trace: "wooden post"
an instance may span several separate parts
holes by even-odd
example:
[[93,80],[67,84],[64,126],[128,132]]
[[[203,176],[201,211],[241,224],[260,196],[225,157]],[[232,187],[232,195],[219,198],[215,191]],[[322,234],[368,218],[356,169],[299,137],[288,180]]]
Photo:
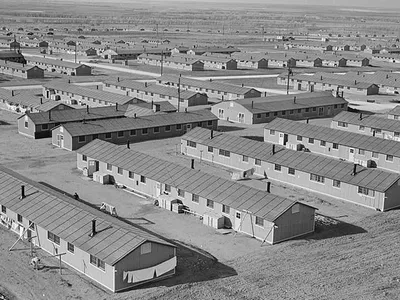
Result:
[[60,274],[61,276],[62,274],[62,270],[61,259],[61,255],[59,255],[59,264],[60,270],[59,268]]

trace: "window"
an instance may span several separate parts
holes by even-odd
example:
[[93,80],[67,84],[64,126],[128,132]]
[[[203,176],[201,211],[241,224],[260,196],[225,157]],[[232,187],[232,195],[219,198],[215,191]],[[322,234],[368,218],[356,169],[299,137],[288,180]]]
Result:
[[83,161],[87,161],[87,156],[86,155],[82,155],[82,159]]
[[222,149],[219,149],[219,155],[227,157],[230,157],[230,152]]
[[98,138],[98,134],[93,134],[92,139],[93,140],[97,139]]
[[[256,118],[261,118],[261,114],[258,114],[257,113]],[[243,118],[244,118],[244,117],[243,116]]]
[[214,201],[207,199],[207,201],[206,206],[213,209],[214,207]]
[[6,214],[7,210],[5,206],[1,205],[1,212],[5,214]]
[[176,127],[177,130],[182,130],[182,124],[177,124]]
[[28,125],[28,121],[25,121],[24,123],[24,127],[26,128],[30,127]]
[[340,188],[340,186],[341,182],[338,180],[333,180],[333,187]]
[[119,167],[118,166],[117,173],[121,175],[123,174],[123,169]]
[[118,137],[123,137],[124,135],[124,131],[118,131],[117,136]]
[[314,144],[314,138],[309,138],[308,141],[310,144]]
[[259,159],[255,159],[255,165],[261,166],[261,160]]
[[360,131],[364,131],[365,130],[365,126],[361,125],[360,124],[359,129]]
[[281,114],[282,115],[286,115],[286,111],[282,111]]
[[358,151],[360,155],[365,155],[365,150],[361,149],[358,150]]
[[300,112],[303,110],[299,109],[297,111],[298,113],[302,113]]
[[243,155],[242,158],[243,163],[244,162],[248,162],[248,156]]
[[58,245],[60,245],[60,238],[56,235],[52,233],[49,230],[47,236],[48,240],[49,240]]
[[294,114],[294,110],[290,110],[289,113],[290,115]]
[[274,165],[274,170],[279,171],[281,171],[281,165],[277,164]]
[[379,156],[380,155],[376,152],[372,152],[372,157],[374,158],[378,158]]
[[112,171],[112,165],[108,163],[107,162],[106,168],[108,171]]
[[321,146],[325,147],[326,145],[326,141],[322,141],[321,139],[320,143],[320,147]]
[[334,106],[334,109],[337,109],[338,107],[338,105],[336,103]]
[[300,205],[298,204],[296,204],[292,206],[292,214],[299,213],[300,211]]
[[185,196],[185,191],[180,189],[178,189],[178,195],[179,197],[184,198]]
[[214,149],[212,148],[214,147],[208,146],[208,152],[213,152]]
[[95,266],[103,270],[104,272],[105,268],[105,264],[104,261],[103,261],[92,255],[90,255],[90,263]]
[[146,177],[142,175],[140,177],[140,182],[145,184],[146,182]]
[[111,133],[106,133],[105,136],[106,139],[111,139],[112,136]]
[[381,134],[381,129],[372,129],[372,131],[378,134]]
[[339,145],[337,143],[333,143],[333,149],[339,149]]
[[212,126],[213,124],[213,122],[212,121],[208,121],[207,124],[207,126]]
[[160,132],[160,128],[158,127],[154,127],[153,130],[154,133],[159,133]]
[[165,184],[164,189],[164,191],[170,193],[171,191],[171,186],[167,184]]
[[24,222],[23,221],[23,217],[19,214],[17,214],[17,221],[20,223]]
[[136,130],[130,130],[130,136],[136,136]]
[[288,174],[293,175],[295,175],[295,169],[294,168],[290,168],[289,166],[288,170]]
[[393,155],[386,155],[386,161],[391,161],[392,163],[393,159]]
[[87,141],[86,140],[86,136],[80,136],[79,135],[78,140],[79,143]]
[[315,107],[313,107],[312,110],[314,112],[318,109]]
[[168,124],[165,128],[166,133],[167,132],[170,132],[171,130],[171,126],[169,125]]
[[42,124],[42,130],[48,130],[48,124]]
[[274,112],[274,116],[278,116],[278,112]]
[[141,255],[142,255],[146,254],[151,253],[151,243],[147,242],[147,243],[142,244],[140,250]]
[[226,205],[222,205],[222,212],[226,214],[229,214],[230,212],[230,207]]
[[364,187],[358,186],[358,193],[364,195],[372,197],[375,197],[375,191]]
[[324,177],[319,175],[314,174],[310,174],[310,179],[311,181],[315,181],[320,183],[324,183]]
[[275,135],[275,130],[270,130],[270,135]]
[[129,170],[128,176],[130,179],[134,179],[134,172],[130,171]]
[[302,136],[297,135],[297,141],[302,141]]
[[394,132],[394,137],[400,137],[400,132]]
[[240,212],[236,212],[236,217],[237,219],[241,219],[241,213]]
[[142,135],[147,135],[148,133],[148,129],[147,128],[143,128],[142,131]]
[[306,107],[305,112],[309,112],[310,110],[311,109],[307,108]]
[[199,196],[195,194],[192,194],[192,202],[199,203]]
[[188,139],[187,144],[187,146],[192,148],[196,148],[196,142],[190,141]]
[[68,242],[67,243],[67,249],[70,253],[74,253],[74,245]]
[[255,220],[255,224],[258,226],[264,227],[264,219],[261,218],[256,216]]

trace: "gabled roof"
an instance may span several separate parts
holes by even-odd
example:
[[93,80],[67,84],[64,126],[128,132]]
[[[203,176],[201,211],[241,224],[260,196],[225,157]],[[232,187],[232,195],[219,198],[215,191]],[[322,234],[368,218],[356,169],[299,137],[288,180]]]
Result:
[[388,114],[396,115],[400,115],[400,105],[397,105],[397,106],[393,108],[393,109],[388,112]]
[[[334,97],[331,92],[314,92],[312,93],[304,93],[293,95],[283,95],[263,97],[249,98],[241,99],[232,101],[234,106],[240,105],[251,113],[255,114],[259,113],[280,111],[287,110],[301,109],[329,105],[344,104],[348,103],[345,99],[338,97]],[[229,101],[225,101],[214,105],[216,107],[225,105]]]
[[24,106],[31,107],[35,108],[40,105],[40,99],[42,96],[42,91],[41,89],[19,90],[15,90],[14,92],[14,96],[12,96],[12,92],[9,90],[5,90],[7,89],[0,88],[0,99],[7,101],[7,102]]
[[396,120],[370,115],[361,114],[362,118],[360,120],[360,114],[344,111],[334,117],[332,121],[339,121],[349,123],[349,124],[360,125],[374,129],[379,129],[386,130],[394,132],[400,132],[400,122]]
[[[166,101],[158,101],[160,102],[148,103],[147,102],[134,104],[129,104],[125,114],[126,117],[133,117],[136,115],[137,117],[142,116],[172,112],[176,112],[177,110],[170,102]],[[153,110],[153,105],[155,105],[159,107],[159,111],[155,112]]]
[[274,130],[287,133],[289,134],[298,135],[309,138],[313,138],[337,144],[378,153],[400,157],[400,144],[396,141],[388,140],[356,133],[320,126],[298,122],[280,118],[277,118],[264,126],[265,129]]
[[231,207],[238,210],[246,210],[257,216],[272,222],[276,219],[296,203],[295,201],[256,189],[197,170],[186,167],[139,152],[135,151],[124,146],[119,146],[97,139],[80,148],[77,152],[86,156],[124,169],[147,177],[158,182],[170,185],[183,190]]
[[[258,91],[256,89],[248,87],[243,87],[211,81],[199,80],[194,79],[186,77],[180,77],[180,83],[186,85],[206,89],[225,92],[230,93],[242,95],[246,94],[252,90]],[[166,84],[171,83],[177,84],[179,81],[179,75],[171,75],[163,75],[155,79],[158,81],[165,82]]]
[[[0,203],[14,212],[23,216],[46,230],[51,232],[80,249],[99,258],[109,265],[114,265],[146,241],[158,243],[173,247],[173,245],[138,227],[130,225],[81,202],[77,201],[39,183],[35,182],[0,165]],[[97,233],[92,237],[90,237],[92,219],[96,219]],[[25,199],[20,199],[21,191],[21,185],[25,185]]]
[[[75,122],[85,120],[94,120],[112,118],[117,118],[124,117],[128,104],[123,106],[119,106],[117,111],[115,106],[93,107],[89,107],[89,113],[87,112],[87,108],[77,109],[73,109],[51,111],[50,119],[49,121],[49,112],[29,113],[25,113],[31,120],[35,125],[47,124],[52,123],[60,123]],[[21,118],[25,115],[18,117]]]
[[18,70],[28,71],[28,70],[36,68],[42,70],[42,69],[36,66],[35,66],[24,64],[14,62],[3,60],[0,59],[0,66],[1,68],[5,68],[7,67],[12,68]]
[[170,125],[181,124],[217,120],[218,118],[208,110],[197,110],[190,112],[180,112],[165,114],[160,114],[137,117],[138,118],[118,118],[78,122],[66,123],[62,125],[67,132],[69,132],[72,137],[77,136],[106,133],[113,132],[146,128],[151,128]]
[[[175,55],[173,56],[167,57],[169,56],[163,57],[163,61],[166,62],[173,62],[183,64],[193,64],[199,62],[201,62],[200,58],[195,57],[191,56],[187,56]],[[156,55],[145,53],[139,55],[139,58],[152,60],[161,61],[161,55]]]
[[352,175],[354,164],[320,155],[298,151],[291,150],[281,146],[275,145],[275,154],[272,154],[272,144],[264,142],[255,141],[247,138],[234,136],[229,134],[214,132],[214,137],[210,139],[211,130],[197,127],[182,136],[182,140],[188,140],[196,142],[200,144],[229,151],[233,153],[259,159],[263,161],[288,167],[304,172],[320,175],[332,179],[357,186],[362,186],[377,191],[384,192],[392,186],[396,182],[400,180],[400,174],[398,174],[378,169],[369,169],[361,166],[357,166],[357,175]]
[[52,59],[40,57],[32,56],[28,56],[30,57],[26,57],[27,62],[30,63],[43,63],[45,64],[58,66],[75,69],[84,66],[88,68],[92,68],[84,64],[79,64],[72,62],[67,61],[58,59]]
[[52,89],[66,92],[71,93],[82,96],[93,98],[99,100],[106,101],[113,104],[119,103],[118,104],[122,105],[126,104],[135,98],[134,97],[118,94],[90,88],[64,82],[60,81],[54,81],[43,84],[43,87],[47,89]]
[[157,84],[149,84],[145,85],[145,83],[132,80],[124,80],[122,81],[106,81],[103,83],[112,85],[141,91],[151,93],[178,98],[179,95],[181,99],[188,99],[200,93],[197,92],[186,90],[181,89],[180,96],[178,93],[178,89],[170,87]]
[[5,50],[1,50],[3,51],[0,51],[0,59],[13,58],[17,57],[21,58],[25,57],[22,54],[14,51]]
[[61,102],[51,100],[46,102],[45,102],[36,107],[37,110],[39,111],[46,112],[53,109],[58,106],[61,105],[66,106],[72,109],[74,109],[73,107]]

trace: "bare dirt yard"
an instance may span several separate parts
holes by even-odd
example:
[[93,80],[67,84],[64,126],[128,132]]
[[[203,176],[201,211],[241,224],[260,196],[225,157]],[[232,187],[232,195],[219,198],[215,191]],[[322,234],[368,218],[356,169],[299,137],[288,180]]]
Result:
[[[212,228],[202,225],[199,219],[193,216],[175,214],[154,206],[152,201],[126,192],[108,185],[104,186],[86,179],[76,168],[76,153],[53,148],[49,139],[34,140],[18,135],[16,124],[17,115],[0,110],[0,159],[0,163],[26,176],[72,194],[76,192],[87,202],[97,205],[104,201],[116,206],[119,215],[129,221],[166,238],[178,246],[178,269],[175,277],[119,294],[111,294],[65,265],[60,276],[57,260],[46,256],[41,250],[35,250],[45,263],[45,269],[35,271],[29,267],[29,245],[19,242],[14,252],[7,249],[16,241],[17,235],[0,228],[0,293],[13,300],[22,299],[164,299],[335,299],[399,299],[400,289],[400,275],[398,269],[400,234],[398,230],[400,212],[396,210],[381,213],[355,205],[281,184],[272,184],[272,192],[316,206],[318,210],[316,233],[272,246],[266,245],[245,235],[230,233],[223,236]],[[131,148],[185,165],[189,165],[189,158],[177,153],[177,147],[180,143],[180,138],[132,144]],[[262,137],[262,125],[240,128],[232,124],[222,122],[220,128],[232,134],[254,138]],[[195,167],[229,179],[231,170],[196,160]],[[266,186],[263,180],[256,178],[242,182],[263,190]]]

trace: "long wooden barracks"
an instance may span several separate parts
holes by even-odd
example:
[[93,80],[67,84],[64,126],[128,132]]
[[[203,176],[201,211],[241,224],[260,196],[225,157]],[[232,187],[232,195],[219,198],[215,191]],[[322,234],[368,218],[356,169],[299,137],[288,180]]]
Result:
[[62,262],[111,291],[117,292],[134,287],[138,285],[165,278],[174,275],[177,262],[175,246],[151,233],[137,226],[133,226],[83,203],[75,200],[1,166],[0,167],[0,224],[16,234],[16,241],[18,236],[24,239],[32,239],[33,245],[52,255],[64,253],[61,257]]
[[148,196],[158,200],[160,206],[172,211],[174,204],[182,204],[186,211],[203,217],[203,223],[214,228],[231,227],[235,230],[272,244],[280,242],[313,232],[315,224],[315,208],[308,205],[272,194],[268,192],[246,186],[234,181],[228,180],[197,170],[193,167],[187,167],[138,152],[124,146],[120,146],[99,140],[95,140],[77,150],[77,167],[86,174],[94,178],[108,176],[112,177],[112,181],[117,183],[131,190]]

